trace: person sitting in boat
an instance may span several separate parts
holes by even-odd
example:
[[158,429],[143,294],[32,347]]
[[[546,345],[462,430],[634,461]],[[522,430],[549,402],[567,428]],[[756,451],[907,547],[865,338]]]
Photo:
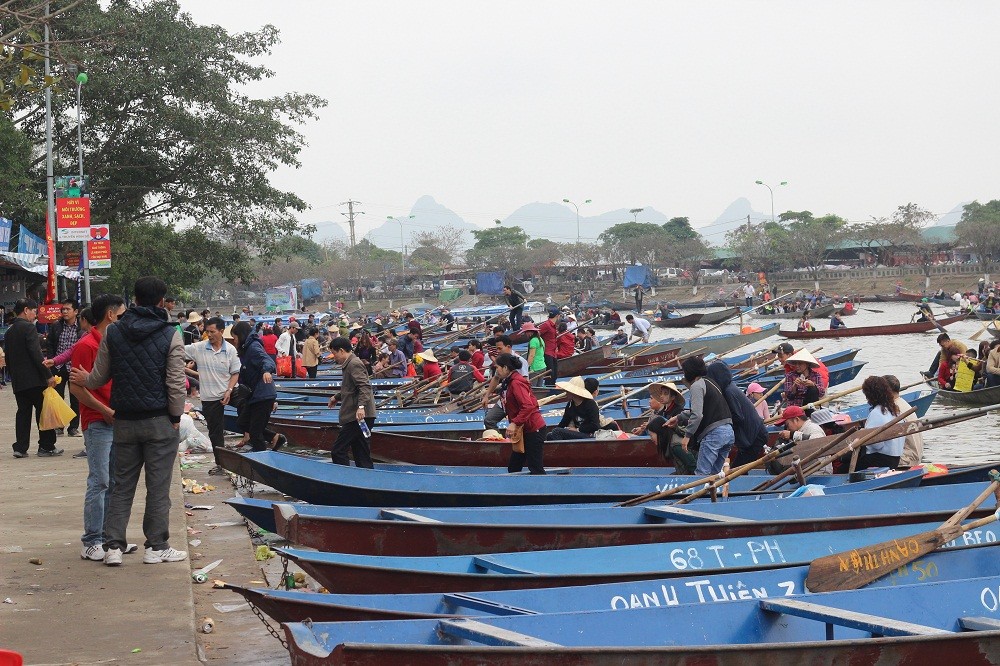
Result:
[[614,336],[610,339],[610,345],[615,346],[619,346],[624,345],[628,343],[628,336],[625,332],[624,327],[619,327],[616,332]]
[[813,402],[823,397],[826,393],[828,380],[824,380],[819,371],[820,364],[808,350],[803,349],[787,358],[786,365],[789,369],[785,374],[784,385],[784,398],[788,405],[802,406]]
[[774,305],[769,302],[764,304],[759,310],[763,315],[770,315],[775,314],[776,310]]
[[790,405],[783,410],[780,418],[775,424],[784,428],[778,433],[778,439],[782,441],[792,441],[796,442],[816,438],[825,437],[826,433],[823,428],[808,417],[802,407],[795,405]]
[[854,304],[852,301],[849,300],[844,303],[843,310],[844,315],[849,315],[853,314],[855,309]]
[[917,307],[918,309],[916,314],[911,319],[911,321],[919,322],[934,321],[934,316],[928,299],[924,297]]
[[567,322],[560,322],[557,327],[555,355],[557,361],[573,356],[576,348],[575,343],[575,337],[572,331],[569,330]]
[[762,400],[766,392],[764,388],[757,382],[753,382],[747,387],[746,394],[748,398],[754,405],[755,409],[765,421],[770,418],[770,411],[766,400]]
[[458,352],[458,360],[448,372],[447,381],[447,387],[450,394],[457,395],[466,392],[473,388],[476,382],[482,383],[486,381],[484,376],[472,363],[472,356],[466,348]]
[[388,343],[389,364],[384,371],[388,373],[386,376],[394,378],[401,378],[405,376],[407,371],[407,360],[402,351],[398,349],[398,343],[395,339],[391,339]]
[[482,350],[482,343],[477,340],[469,340],[466,350],[470,355],[470,362],[472,366],[481,371],[483,370],[485,361],[485,355]]
[[[870,376],[862,383],[862,391],[871,409],[870,413],[865,423],[865,428],[876,428],[888,423],[901,413],[895,401],[891,387],[883,376]],[[877,467],[888,467],[892,469],[898,467],[905,443],[905,438],[901,436],[892,439],[863,446],[860,451],[855,469],[860,470]],[[849,466],[850,454],[844,457]]]
[[944,389],[949,390],[965,392],[973,390],[976,374],[980,364],[975,358],[975,351],[966,349],[955,341],[950,341],[944,348],[938,374],[939,385]]
[[508,353],[501,353],[497,358],[494,365],[499,381],[498,390],[503,397],[503,408],[509,424],[506,430],[507,437],[512,440],[512,450],[508,465],[508,472],[513,473],[522,471],[526,463],[531,474],[545,474],[543,463],[543,449],[545,422],[540,412],[538,403],[526,378],[521,374],[522,360]]
[[985,386],[989,388],[1000,386],[1000,338],[993,340],[990,344],[986,362],[985,377],[986,381]]
[[620,315],[616,309],[612,308],[609,315],[608,323],[613,324],[620,324],[622,320]]
[[836,329],[846,328],[846,325],[841,318],[840,314],[835,311],[832,315],[830,321],[830,330],[838,330]]
[[[652,419],[659,416],[669,419],[683,412],[685,405],[684,397],[680,389],[672,382],[654,382],[649,385],[648,390],[650,397],[649,409],[651,413],[650,420],[645,424],[637,427],[631,432],[638,435],[645,434]],[[666,448],[660,454],[667,456]]]
[[685,412],[677,416],[678,421],[676,427],[667,427],[668,420],[662,416],[653,416],[647,425],[647,432],[652,441],[656,444],[658,453],[666,460],[672,461],[676,475],[689,475],[694,474],[697,467],[697,456],[699,452],[697,444],[689,445],[687,449],[683,444],[686,432],[687,422],[687,413]]
[[800,332],[807,332],[815,330],[813,326],[809,320],[809,314],[808,310],[803,312],[801,319],[798,321],[797,330]]
[[593,338],[590,337],[586,328],[578,328],[576,332],[576,339],[575,343],[576,347],[581,353],[592,350],[594,347],[594,343]]
[[373,378],[386,378],[390,377],[391,370],[388,368],[391,364],[389,360],[389,354],[384,352],[379,352],[377,360],[372,369]]
[[547,434],[546,440],[562,440],[592,438],[597,430],[601,429],[600,411],[592,392],[586,386],[583,377],[574,377],[570,380],[556,382],[556,387],[567,393],[569,398],[560,423]]
[[[908,469],[922,463],[923,440],[921,432],[916,432],[905,436],[903,451],[898,465],[899,469]],[[884,375],[883,377],[889,385],[895,403],[900,412],[904,412],[910,409],[911,405],[899,395],[901,388],[898,378],[894,375]],[[904,422],[914,422],[919,419],[915,413],[905,417]]]
[[414,361],[419,364],[423,380],[432,380],[442,375],[442,370],[438,360],[431,350],[426,350],[414,355]]

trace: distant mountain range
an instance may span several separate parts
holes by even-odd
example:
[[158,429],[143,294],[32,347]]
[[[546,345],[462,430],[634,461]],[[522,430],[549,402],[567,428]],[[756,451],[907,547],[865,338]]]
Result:
[[[522,206],[500,221],[503,226],[519,226],[532,238],[545,238],[558,242],[574,242],[578,236],[576,212],[572,207],[561,202],[535,202]],[[471,247],[473,243],[472,231],[481,230],[483,226],[465,221],[462,217],[426,194],[416,201],[408,215],[401,215],[404,244],[409,248],[414,247],[413,235],[422,231],[430,231],[442,226],[451,226],[467,231],[467,246]],[[635,216],[624,208],[593,215],[586,215],[593,206],[586,204],[581,208],[579,222],[579,238],[584,241],[593,241],[605,230],[618,223],[637,221],[643,223],[664,224],[671,217],[651,207],[645,207]],[[749,200],[742,197],[732,202],[712,223],[695,227],[710,246],[725,246],[727,233],[750,221],[755,224],[771,219],[769,214],[754,210]],[[400,248],[400,224],[396,220],[387,220],[363,236],[379,247],[395,250]],[[344,223],[337,221],[325,221],[317,224],[316,240],[346,240],[348,236]],[[961,203],[930,226],[954,226],[960,219],[965,203]]]

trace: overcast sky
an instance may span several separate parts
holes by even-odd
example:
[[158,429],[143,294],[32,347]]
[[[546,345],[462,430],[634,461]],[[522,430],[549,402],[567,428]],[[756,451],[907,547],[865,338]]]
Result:
[[911,201],[942,215],[960,201],[1000,199],[1000,54],[997,49],[1000,3],[992,1],[755,1],[628,2],[548,1],[460,2],[283,0],[180,0],[198,23],[217,23],[232,31],[252,30],[268,22],[280,28],[283,42],[265,62],[277,75],[253,91],[262,96],[291,90],[319,94],[330,102],[317,121],[302,128],[309,142],[300,169],[275,173],[275,184],[295,191],[313,206],[302,218],[309,224],[337,218],[347,198],[363,201],[361,233],[392,215],[406,215],[417,198],[427,193],[469,221],[484,225],[528,203],[592,198],[590,213],[649,205],[669,215],[689,216],[696,227],[711,223],[736,197],[748,197],[756,210],[770,212],[769,191],[753,181],[789,182],[775,191],[775,208],[839,214],[852,221],[882,216]]

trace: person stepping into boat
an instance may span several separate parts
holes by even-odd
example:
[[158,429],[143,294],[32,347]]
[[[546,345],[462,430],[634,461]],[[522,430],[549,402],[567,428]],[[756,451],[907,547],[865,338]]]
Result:
[[[685,435],[681,443],[682,448],[687,449],[693,440],[699,444],[696,474],[702,476],[719,473],[735,441],[731,414],[727,403],[719,387],[707,377],[707,366],[700,357],[691,357],[683,361],[682,366],[685,384],[689,387],[690,415]],[[679,419],[675,416],[666,423],[666,427],[675,428]]]
[[502,402],[509,424],[506,431],[507,437],[512,440],[512,450],[508,465],[508,473],[521,472],[526,464],[531,474],[545,474],[543,463],[543,448],[545,421],[541,415],[538,403],[527,380],[520,372],[523,361],[511,354],[503,353],[496,359],[495,370],[500,381],[499,390],[503,397]]

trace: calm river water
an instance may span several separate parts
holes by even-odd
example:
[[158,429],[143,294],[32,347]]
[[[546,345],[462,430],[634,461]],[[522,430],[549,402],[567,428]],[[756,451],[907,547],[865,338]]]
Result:
[[[817,356],[850,348],[861,349],[855,360],[868,362],[856,380],[832,390],[839,391],[859,385],[870,374],[895,374],[903,386],[921,379],[919,371],[926,371],[938,349],[936,339],[938,333],[936,329],[931,333],[813,340],[806,341],[810,350],[822,347]],[[949,465],[981,463],[1000,460],[1000,410],[983,417],[924,433],[924,462],[937,462]],[[848,327],[883,325],[909,322],[916,309],[913,304],[893,303],[862,303],[856,315],[843,318]],[[981,328],[980,320],[970,319],[947,327],[951,336],[973,347],[977,344],[968,338]],[[689,329],[656,329],[652,340],[668,337],[689,337],[695,334]],[[774,337],[734,353],[743,353],[773,347],[784,338]],[[963,409],[939,405],[935,401],[926,416],[949,414]],[[782,329],[794,329],[797,321],[756,318],[750,321],[755,325],[781,320]],[[843,405],[857,404],[865,400],[859,391],[843,399]],[[737,331],[739,325],[734,323],[721,326],[719,333]],[[828,321],[819,320],[813,323],[817,329],[828,329]],[[990,333],[984,333],[980,340],[991,339]],[[936,314],[947,309],[935,306]]]

